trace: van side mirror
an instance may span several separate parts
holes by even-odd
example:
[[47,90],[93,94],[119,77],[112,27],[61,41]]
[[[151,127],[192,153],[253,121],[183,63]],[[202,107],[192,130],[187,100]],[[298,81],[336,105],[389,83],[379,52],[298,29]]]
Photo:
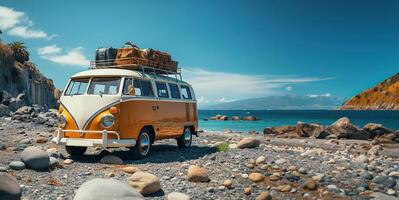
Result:
[[133,85],[129,85],[128,88],[128,95],[135,95],[135,89]]

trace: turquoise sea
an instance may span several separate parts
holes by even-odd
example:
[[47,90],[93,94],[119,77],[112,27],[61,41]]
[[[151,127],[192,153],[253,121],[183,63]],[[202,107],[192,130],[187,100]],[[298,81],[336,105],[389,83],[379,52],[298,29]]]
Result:
[[[317,123],[328,125],[334,122],[341,117],[348,117],[355,125],[362,126],[370,122],[378,123],[394,130],[399,130],[399,111],[360,111],[326,110],[259,110],[253,111],[231,110],[199,110],[199,128],[210,131],[222,131],[227,128],[231,129],[234,131],[248,131],[253,130],[262,132],[265,127],[287,125],[295,125],[299,121]],[[242,116],[252,115],[261,119],[258,121],[224,121],[204,120],[218,114],[225,115],[230,117],[235,115]]]

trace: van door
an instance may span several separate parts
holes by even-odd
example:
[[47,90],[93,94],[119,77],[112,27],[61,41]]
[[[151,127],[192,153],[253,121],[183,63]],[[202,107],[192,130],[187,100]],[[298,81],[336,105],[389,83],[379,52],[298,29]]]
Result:
[[[157,104],[157,100],[155,96],[151,82],[148,80],[125,78],[123,91],[122,96],[123,101],[121,105],[121,124],[121,132],[130,134],[128,138],[137,138],[140,131],[143,126],[149,125],[153,126],[155,131],[157,132],[158,127]],[[135,89],[129,91],[129,86]],[[131,92],[134,91],[134,93]]]

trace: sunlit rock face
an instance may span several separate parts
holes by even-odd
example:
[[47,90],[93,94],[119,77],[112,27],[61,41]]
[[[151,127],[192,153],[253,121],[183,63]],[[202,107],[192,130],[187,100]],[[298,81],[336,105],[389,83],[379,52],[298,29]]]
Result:
[[367,110],[399,110],[399,72],[397,74],[377,84],[377,85],[362,92],[353,97],[344,103],[341,109]]

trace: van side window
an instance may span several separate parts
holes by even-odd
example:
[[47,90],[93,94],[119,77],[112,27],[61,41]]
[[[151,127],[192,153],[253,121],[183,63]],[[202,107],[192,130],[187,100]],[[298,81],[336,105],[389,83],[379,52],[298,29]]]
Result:
[[[123,94],[126,95],[146,96],[153,97],[154,95],[151,85],[152,84],[148,81],[141,80],[139,79],[125,78],[125,80],[123,90]],[[134,87],[134,94],[131,94],[133,90]]]
[[139,80],[140,83],[142,96],[153,97],[154,97],[154,93],[152,88],[151,83],[150,81]]
[[191,93],[189,88],[190,87],[181,85],[180,88],[181,86],[181,91],[183,99],[192,99]]
[[167,98],[169,97],[167,89],[166,83],[158,82],[156,82],[157,91],[158,93],[158,97]]
[[176,84],[168,83],[171,95],[172,98],[179,99],[181,98],[180,95],[179,89],[177,85]]

